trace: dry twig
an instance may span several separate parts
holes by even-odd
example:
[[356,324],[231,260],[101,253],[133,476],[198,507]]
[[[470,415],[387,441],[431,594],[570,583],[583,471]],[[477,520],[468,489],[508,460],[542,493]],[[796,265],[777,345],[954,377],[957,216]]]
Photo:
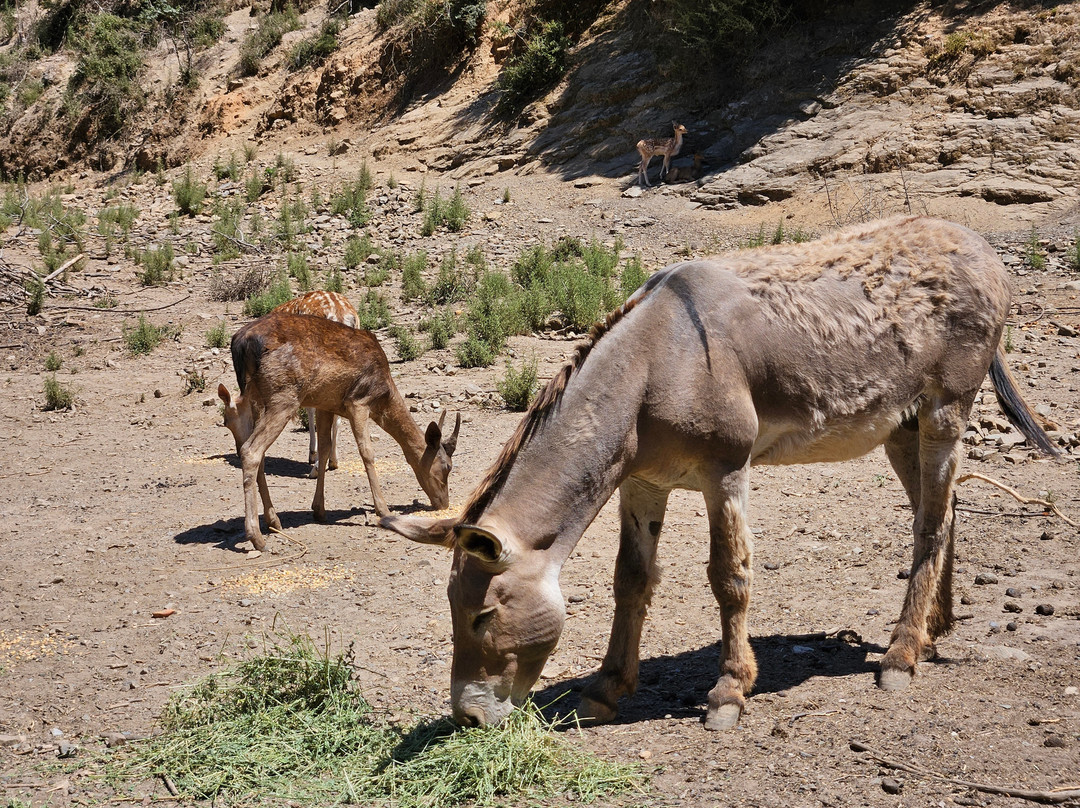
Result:
[[1072,527],[1080,527],[1080,525],[1067,517],[1052,502],[1036,498],[1026,498],[1010,487],[992,478],[973,471],[957,478],[957,485],[971,479],[978,479],[1000,489],[1010,495],[1022,504],[1036,504],[1052,512]]
[[1049,804],[1063,803],[1080,799],[1080,786],[1069,786],[1043,791],[997,786],[953,778],[934,771],[888,759],[874,749],[859,741],[850,741],[850,748],[854,751],[867,753],[874,761],[883,766],[923,777],[929,777],[985,793],[995,794]]

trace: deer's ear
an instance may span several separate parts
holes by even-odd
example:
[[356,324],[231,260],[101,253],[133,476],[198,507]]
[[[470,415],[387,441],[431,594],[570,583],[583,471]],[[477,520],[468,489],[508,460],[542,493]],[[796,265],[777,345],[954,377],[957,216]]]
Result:
[[380,526],[398,533],[415,542],[450,547],[454,541],[453,528],[457,520],[453,518],[434,519],[430,518],[395,516],[384,516],[379,522]]
[[461,415],[459,411],[456,416],[454,429],[450,437],[443,441],[442,445],[444,450],[448,456],[452,456],[455,452],[461,423]]
[[[428,426],[425,433],[425,442],[428,447],[436,450],[439,448],[442,436],[441,424],[431,421]],[[445,410],[443,416],[445,418]]]
[[217,391],[218,396],[223,403],[228,407],[231,403],[231,396],[229,390],[224,385],[219,383]]
[[503,543],[496,535],[485,529],[470,525],[459,525],[455,530],[456,544],[468,554],[490,565],[505,559]]

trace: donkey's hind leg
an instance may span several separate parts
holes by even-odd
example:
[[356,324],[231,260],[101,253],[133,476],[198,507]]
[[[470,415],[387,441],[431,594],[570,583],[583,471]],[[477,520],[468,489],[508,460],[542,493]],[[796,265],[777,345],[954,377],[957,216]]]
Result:
[[881,666],[879,686],[887,690],[903,690],[915,675],[917,661],[933,657],[935,638],[948,632],[952,625],[952,585],[954,529],[954,485],[959,459],[959,443],[973,399],[973,393],[946,404],[924,405],[919,412],[917,441],[900,426],[886,442],[886,451],[909,495],[914,511],[913,531],[914,545],[913,561],[903,608]]
[[719,680],[708,696],[708,707],[705,723],[706,728],[714,730],[729,729],[736,725],[745,705],[744,697],[752,688],[757,675],[756,661],[748,638],[747,615],[752,582],[752,534],[745,517],[749,490],[748,465],[741,469],[725,474],[714,489],[704,491],[710,526],[710,558],[708,569],[710,584],[721,611],[722,631],[722,646]]
[[597,677],[584,691],[579,714],[582,718],[599,722],[610,721],[616,716],[618,698],[635,692],[638,683],[639,651],[642,626],[654,587],[658,579],[655,563],[656,547],[664,516],[669,492],[630,478],[620,486],[620,544],[616,562],[614,587],[615,613],[608,649]]

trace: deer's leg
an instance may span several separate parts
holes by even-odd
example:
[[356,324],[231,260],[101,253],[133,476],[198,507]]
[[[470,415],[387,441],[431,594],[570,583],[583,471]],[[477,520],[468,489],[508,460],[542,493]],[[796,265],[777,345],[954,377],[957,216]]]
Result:
[[357,404],[350,408],[348,416],[360,455],[363,461],[376,513],[379,517],[391,514],[382,494],[375,466],[374,454],[371,444],[369,432],[369,410],[365,405]]
[[652,158],[652,155],[644,155],[643,153],[640,167],[639,168],[639,177],[643,179],[645,187],[651,187],[648,178],[648,168]]
[[313,478],[316,476],[318,459],[317,454],[318,447],[317,442],[316,410],[309,407],[305,409],[309,434],[309,455],[308,462],[313,465],[308,477]]
[[579,715],[584,719],[606,722],[616,717],[618,698],[634,693],[638,685],[639,649],[643,622],[658,575],[655,563],[656,547],[663,521],[669,492],[631,478],[620,486],[620,544],[616,562],[614,586],[615,614],[608,649],[597,678],[584,690]]
[[317,436],[319,449],[318,453],[316,489],[312,503],[312,510],[314,519],[319,522],[326,522],[326,516],[324,502],[324,493],[325,473],[329,456],[328,446],[331,438],[333,425],[336,415],[319,409],[316,413]]
[[256,495],[257,487],[262,499],[266,521],[269,528],[280,529],[280,521],[272,505],[263,467],[266,452],[283,430],[295,412],[295,407],[273,408],[268,407],[258,421],[251,435],[241,448],[241,460],[245,506],[245,536],[258,551],[265,548],[265,540],[259,529]]
[[753,542],[746,515],[749,486],[749,462],[743,468],[722,474],[704,493],[710,526],[710,557],[708,572],[710,584],[721,611],[722,643],[719,680],[709,693],[705,727],[713,730],[730,729],[737,724],[745,705],[744,697],[752,688],[757,675],[756,661],[748,639],[747,614],[753,576],[752,569]]
[[670,164],[670,154],[665,153],[663,156],[662,165],[661,171],[659,177],[662,180],[667,174],[669,170]]
[[[952,627],[952,577],[954,544],[954,485],[959,458],[960,441],[974,397],[973,393],[948,403],[925,404],[919,411],[917,497],[910,493],[916,488],[910,470],[905,484],[915,509],[913,525],[914,541],[913,562],[901,615],[890,640],[889,648],[882,660],[879,686],[887,690],[901,690],[907,686],[915,674],[917,662],[933,654],[933,641]],[[892,446],[890,459],[905,457],[908,469],[913,466],[911,438],[889,436]],[[901,440],[908,445],[901,451],[896,444]]]
[[336,452],[337,442],[340,423],[340,419],[335,415],[333,422],[329,445],[329,456],[327,468],[330,470],[336,470],[339,464]]

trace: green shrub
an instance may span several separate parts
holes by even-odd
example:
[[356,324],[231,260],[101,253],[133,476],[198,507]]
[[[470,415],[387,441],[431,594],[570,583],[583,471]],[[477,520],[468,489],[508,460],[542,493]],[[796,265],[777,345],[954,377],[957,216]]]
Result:
[[141,33],[136,23],[110,13],[79,15],[69,41],[79,56],[68,87],[77,93],[82,104],[90,109],[95,123],[86,131],[91,140],[114,136],[145,104],[144,94],[138,79],[143,62]]
[[391,335],[395,341],[396,353],[401,361],[411,361],[419,357],[423,353],[423,349],[420,343],[408,329],[402,326],[393,326],[390,331]]
[[442,200],[438,188],[432,196],[426,198],[421,234],[425,236],[430,236],[440,227],[444,226],[453,233],[462,230],[470,215],[470,212],[460,192],[460,188],[455,185],[455,190],[450,200]]
[[166,338],[178,336],[178,330],[164,326],[160,327],[152,325],[144,315],[140,314],[137,325],[133,328],[129,328],[126,324],[122,329],[123,341],[131,354],[138,355],[148,354]]
[[245,180],[244,184],[246,201],[252,203],[258,200],[265,191],[269,190],[270,185],[266,182],[265,175],[257,171],[253,171]]
[[287,271],[290,277],[294,278],[300,291],[305,292],[312,290],[312,276],[309,267],[307,255],[305,252],[291,252],[287,254],[286,261]]
[[106,256],[110,255],[118,233],[125,244],[129,241],[131,229],[140,212],[132,205],[123,203],[116,206],[104,208],[98,214],[98,231],[105,243]]
[[226,320],[222,319],[219,323],[206,332],[206,343],[208,347],[213,348],[223,349],[229,346],[230,342],[230,335],[228,326]]
[[216,179],[220,181],[227,179],[234,182],[238,181],[241,175],[241,167],[236,157],[235,153],[230,153],[228,163],[222,163],[220,157],[216,158],[212,167],[212,171]]
[[143,251],[139,254],[139,262],[143,268],[139,276],[140,283],[145,286],[158,286],[172,280],[174,276],[173,265],[174,257],[174,251],[171,243],[165,243],[160,247]]
[[402,288],[401,297],[402,301],[422,300],[427,293],[427,287],[422,274],[427,269],[428,256],[426,251],[421,250],[408,256],[404,261],[402,271]]
[[471,293],[472,283],[458,264],[456,250],[452,250],[445,254],[441,263],[439,273],[434,283],[422,294],[427,305],[436,306],[463,300]]
[[173,182],[173,195],[180,213],[189,216],[195,216],[200,212],[207,193],[206,185],[194,179],[192,167],[187,166],[183,177]]
[[791,4],[783,0],[669,0],[665,7],[662,24],[673,37],[683,54],[682,58],[695,72],[721,65],[740,65],[751,57],[763,36],[788,16]]
[[334,267],[328,273],[324,287],[326,291],[341,293],[344,291],[344,283],[342,274],[338,268]]
[[69,410],[73,408],[74,402],[74,393],[66,387],[53,374],[45,378],[44,385],[45,402],[43,409],[47,411]]
[[420,331],[428,333],[431,349],[442,349],[448,347],[450,341],[457,332],[457,318],[452,309],[448,307],[428,318],[422,319],[419,325]]
[[470,333],[465,341],[459,345],[456,351],[456,357],[460,367],[467,368],[488,367],[494,363],[496,354],[485,341],[474,334]]
[[216,218],[211,227],[211,239],[215,249],[215,259],[218,261],[235,259],[241,255],[241,250],[240,246],[243,241],[243,234],[241,228],[244,212],[243,204],[237,199],[230,200],[218,199],[214,205],[214,214]]
[[1028,241],[1025,244],[1025,261],[1030,268],[1036,271],[1040,271],[1046,268],[1046,257],[1042,252],[1041,241],[1037,230],[1033,224]]
[[244,309],[244,315],[254,317],[260,317],[268,313],[277,306],[290,300],[293,296],[288,276],[285,272],[280,272],[267,289],[259,293],[249,296],[245,302]]
[[289,5],[281,11],[273,11],[264,15],[259,21],[257,29],[247,35],[240,47],[240,71],[242,76],[253,76],[258,73],[262,60],[278,46],[285,34],[300,27],[301,21],[298,13],[293,6]]
[[538,27],[527,36],[523,50],[510,58],[499,77],[500,97],[496,105],[496,113],[505,116],[516,114],[532,99],[555,86],[565,73],[568,63],[570,41],[564,34],[562,23],[554,21],[541,21]]
[[509,409],[515,411],[523,411],[527,408],[538,388],[537,360],[534,355],[530,360],[524,360],[520,370],[515,370],[510,362],[506,362],[506,373],[503,379],[496,381],[496,387],[501,396]]
[[391,324],[391,314],[388,303],[382,295],[373,290],[369,290],[356,307],[359,327],[370,330],[375,330],[387,327]]
[[331,18],[324,21],[317,33],[296,43],[290,51],[288,61],[290,71],[295,71],[305,68],[319,65],[339,48],[338,36],[340,32],[341,26],[339,19]]
[[[513,285],[508,277],[499,272],[489,271],[479,279],[473,296],[469,299],[466,316],[468,339],[459,349],[458,357],[463,367],[489,366],[502,349],[509,335],[525,332],[526,326],[521,311],[521,290]],[[480,350],[481,343],[486,350]]]
[[60,369],[62,365],[62,358],[54,351],[50,351],[49,355],[46,357],[44,365],[46,370],[54,373]]
[[363,173],[357,181],[345,183],[339,191],[331,195],[330,204],[331,213],[335,215],[344,216],[352,227],[358,229],[365,226],[370,221],[370,213],[365,199],[370,186],[370,173],[365,180]]
[[376,251],[369,235],[366,233],[361,237],[354,235],[350,235],[346,243],[344,255],[344,264],[347,269],[354,269]]
[[196,368],[189,368],[184,374],[184,396],[194,392],[200,392],[204,391],[207,385],[207,380],[204,373],[200,370]]
[[307,221],[308,209],[303,200],[298,196],[283,193],[275,229],[275,235],[279,242],[286,248],[291,247],[296,237],[308,231],[309,227]]
[[1076,271],[1080,271],[1080,232],[1074,231],[1074,238],[1073,243],[1066,254],[1066,259],[1070,268]]
[[648,279],[649,275],[642,264],[640,257],[634,256],[631,260],[627,262],[620,277],[620,288],[624,299],[628,298],[637,289]]

